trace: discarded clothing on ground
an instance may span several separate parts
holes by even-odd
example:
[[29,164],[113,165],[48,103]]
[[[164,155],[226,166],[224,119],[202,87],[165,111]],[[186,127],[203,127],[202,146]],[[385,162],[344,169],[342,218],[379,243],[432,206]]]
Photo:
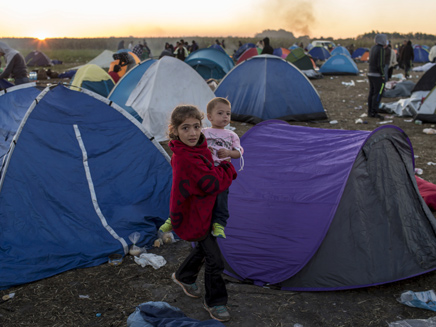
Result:
[[389,98],[398,97],[409,97],[411,94],[411,92],[415,85],[415,83],[411,81],[407,80],[404,81],[396,83],[394,88],[392,89],[386,89],[383,93],[383,97],[391,97]]
[[397,301],[408,306],[413,307],[425,309],[433,311],[436,311],[436,295],[434,290],[425,291],[421,292],[414,292],[409,290],[402,293]]
[[127,327],[205,327],[224,327],[225,325],[218,321],[212,319],[204,321],[196,320],[188,317],[178,308],[172,306],[165,302],[154,302],[150,301],[139,305],[131,315],[127,318]]

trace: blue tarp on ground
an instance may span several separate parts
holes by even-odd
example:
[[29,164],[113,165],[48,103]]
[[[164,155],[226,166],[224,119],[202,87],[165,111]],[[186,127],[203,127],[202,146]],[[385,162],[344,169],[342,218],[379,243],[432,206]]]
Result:
[[225,326],[224,324],[216,320],[211,319],[205,321],[201,321],[187,317],[180,309],[172,306],[165,302],[153,302],[149,302],[143,303],[137,307],[133,313],[127,318],[127,327],[216,327]]
[[196,70],[205,80],[212,78],[217,79],[221,79],[234,67],[234,63],[232,59],[225,53],[221,51],[217,50],[213,48],[204,48],[196,51],[192,53],[185,59],[185,63],[186,63]]
[[88,91],[78,92],[59,85],[51,89],[45,89],[32,104],[23,119],[2,169],[0,184],[0,289],[41,279],[75,268],[90,267],[107,262],[109,255],[113,253],[126,254],[131,243],[128,237],[132,232],[140,232],[141,236],[137,245],[150,247],[157,236],[157,227],[165,221],[169,213],[169,198],[172,176],[169,158],[159,143],[150,140],[150,136],[139,123],[124,110],[106,99]]
[[327,118],[319,96],[312,84],[300,70],[290,63],[283,59],[273,55],[258,55],[244,61],[231,70],[221,82],[215,92],[216,96],[228,98],[232,105],[232,119],[255,123],[269,119],[300,120],[323,119]]

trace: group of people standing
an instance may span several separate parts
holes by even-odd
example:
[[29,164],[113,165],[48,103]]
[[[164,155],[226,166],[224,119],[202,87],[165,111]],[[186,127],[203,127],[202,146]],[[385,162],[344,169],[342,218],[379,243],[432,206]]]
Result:
[[382,120],[385,118],[378,113],[378,111],[381,99],[386,83],[392,76],[393,69],[398,65],[405,70],[405,77],[410,79],[410,72],[414,58],[414,49],[413,49],[411,40],[404,40],[402,46],[398,49],[398,53],[396,55],[393,49],[385,34],[377,34],[375,37],[375,45],[370,49],[369,58],[369,70],[367,75],[369,82],[368,109],[368,117],[378,118]]
[[[134,45],[133,41],[129,42],[127,49],[131,51],[136,55],[137,55],[139,59],[143,60],[151,57],[152,55],[150,48],[149,48],[145,39],[144,38],[142,44],[140,41],[138,44]],[[117,50],[121,50],[126,49],[124,40],[121,40],[118,44]]]
[[167,42],[165,44],[164,49],[161,54],[160,53],[159,59],[163,57],[164,56],[170,56],[175,57],[183,61],[189,56],[189,54],[199,49],[199,47],[195,40],[194,39],[190,45],[187,41],[186,41],[182,39],[178,41],[177,40],[175,48],[171,43]]

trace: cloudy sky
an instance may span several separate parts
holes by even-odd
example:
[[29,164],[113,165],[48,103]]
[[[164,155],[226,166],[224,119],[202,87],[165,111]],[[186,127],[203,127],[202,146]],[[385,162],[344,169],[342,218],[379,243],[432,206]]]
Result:
[[413,33],[420,32],[430,34],[436,34],[435,14],[436,10],[436,0],[420,0],[415,2],[408,0],[246,0],[222,0],[218,1],[202,0],[156,0],[152,1],[142,0],[109,1],[81,0],[56,2],[44,0],[36,1],[19,0],[2,2],[0,21],[0,37],[48,37],[52,38],[65,37],[127,37],[214,36],[242,36],[251,37],[266,29],[283,29],[293,32],[295,36],[308,35],[313,38],[330,36],[336,38],[354,37],[373,30],[387,32]]

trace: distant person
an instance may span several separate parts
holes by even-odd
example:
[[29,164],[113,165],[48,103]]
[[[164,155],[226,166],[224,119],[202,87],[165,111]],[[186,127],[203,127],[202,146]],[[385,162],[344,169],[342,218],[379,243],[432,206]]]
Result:
[[221,44],[219,40],[217,39],[216,38],[215,43],[220,46],[221,46]]
[[144,46],[142,44],[138,44],[133,47],[132,52],[136,55],[137,55],[138,58],[141,59],[144,51],[143,52]]
[[407,44],[407,40],[403,40],[403,44],[399,46],[397,54],[397,60],[399,64],[400,68],[404,69],[404,67],[403,63],[401,59],[401,54],[403,51],[403,50]]
[[270,39],[267,37],[266,36],[263,40],[263,49],[261,53],[262,54],[270,54],[272,55],[274,51],[273,47],[270,44]]
[[348,50],[351,56],[354,52],[355,50],[355,48],[354,44],[352,44],[348,46]]
[[409,40],[403,48],[400,54],[400,61],[402,62],[405,72],[405,76],[406,78],[410,78],[410,77],[409,73],[414,59],[414,52],[411,41]]
[[170,46],[169,42],[165,43],[164,49],[161,53],[159,57],[159,59],[160,59],[165,56],[169,56],[174,57],[173,50]]
[[125,40],[121,40],[118,44],[118,46],[117,50],[121,50],[125,48],[124,41]]
[[385,82],[385,47],[387,43],[387,36],[384,34],[377,34],[375,37],[375,45],[370,49],[369,60],[369,69],[367,74],[369,82],[368,109],[368,117],[377,118],[381,120],[385,118],[378,113],[379,106],[384,88]]
[[433,45],[429,52],[429,61],[432,63],[436,63],[436,42],[435,45]]
[[239,41],[238,44],[239,48],[240,47],[243,45],[241,41]]
[[191,53],[199,49],[199,47],[195,40],[192,41],[190,52],[191,52]]
[[387,43],[384,48],[385,48],[385,67],[384,69],[385,83],[388,82],[389,78],[389,70],[391,58],[392,49],[389,46],[389,41],[387,41]]
[[184,45],[184,43],[178,42],[177,43],[177,47],[174,52],[174,53],[176,57],[177,58],[183,61],[185,60],[188,55],[189,55],[187,50]]
[[299,47],[303,49],[304,49],[304,45],[303,42],[300,42]]
[[222,48],[226,49],[224,48],[226,48],[225,44],[225,40],[222,40],[221,43]]
[[129,50],[133,50],[133,42],[129,42],[128,48]]
[[145,40],[144,38],[143,43],[143,49],[146,54],[146,57],[144,58],[151,58],[152,56],[151,50],[148,46],[146,41]]
[[111,77],[113,80],[115,84],[119,81],[120,77],[118,73],[119,72],[121,71],[121,66],[119,65],[114,65],[113,70],[108,73]]
[[262,40],[260,40],[256,43],[256,47],[262,49],[263,49],[264,45]]
[[389,63],[389,67],[388,71],[387,80],[391,79],[392,77],[394,68],[398,65],[397,58],[395,51],[392,48],[391,44],[389,43],[388,47],[392,50],[391,51]]
[[5,59],[6,65],[4,69],[0,74],[0,79],[14,78],[15,85],[25,84],[29,82],[27,68],[24,57],[16,50],[10,47],[4,42],[0,41],[0,56],[3,56]]

